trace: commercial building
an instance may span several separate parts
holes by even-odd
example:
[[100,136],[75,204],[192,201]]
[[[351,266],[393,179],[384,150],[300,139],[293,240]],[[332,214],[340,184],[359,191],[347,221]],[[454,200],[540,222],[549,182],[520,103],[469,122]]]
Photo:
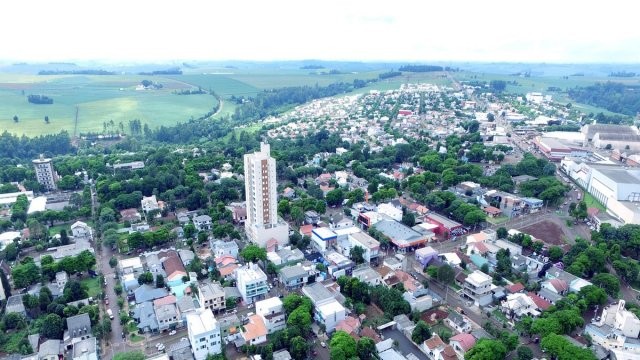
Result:
[[42,185],[47,191],[52,191],[56,190],[56,183],[58,179],[58,175],[53,167],[52,163],[52,159],[46,158],[41,154],[39,158],[32,161],[34,165],[37,182]]
[[205,360],[208,354],[217,354],[221,353],[221,340],[220,329],[214,316],[210,309],[198,309],[196,312],[188,314],[187,319],[188,337],[191,344],[191,347],[195,360]]
[[491,291],[492,277],[478,270],[477,270],[467,276],[465,280],[462,294],[474,301],[475,304],[479,306],[483,306],[492,302],[492,293]]
[[565,156],[580,157],[587,157],[591,152],[583,148],[566,144],[559,139],[547,137],[537,137],[534,142],[535,145],[545,157],[552,161],[561,161]]
[[575,159],[566,159],[561,162],[561,170],[574,180],[589,193],[605,206],[608,212],[626,224],[640,224],[640,209],[637,204],[640,202],[640,169],[632,168],[628,169],[618,165],[600,164],[588,164]]
[[288,266],[282,268],[278,274],[278,278],[280,282],[286,289],[290,290],[294,289],[299,288],[307,284],[310,278],[313,279],[315,275],[315,271],[310,267],[303,266],[300,264],[296,265]]
[[457,235],[459,231],[462,231],[462,224],[459,223],[444,216],[437,214],[433,212],[429,212],[425,217],[425,221],[432,224],[439,226],[433,230],[437,234],[447,234],[447,238],[452,235]]
[[429,234],[423,234],[401,223],[394,220],[382,220],[373,225],[374,228],[389,238],[394,245],[401,249],[416,247],[418,247],[431,240]]
[[278,217],[277,205],[276,160],[270,156],[270,145],[261,142],[260,152],[244,155],[244,168],[247,217],[245,224],[245,228],[247,235],[251,241],[262,247],[266,247],[267,241],[273,238],[281,245],[288,244],[288,224]]
[[237,282],[237,287],[245,303],[249,304],[255,301],[263,299],[268,292],[267,276],[257,264],[250,263],[235,270],[235,274]]
[[364,250],[363,255],[364,260],[367,262],[375,261],[381,254],[380,249],[380,243],[372,237],[366,233],[358,231],[350,233],[345,237],[338,241],[338,247],[343,255],[348,256],[350,255],[351,249],[357,246]]
[[336,244],[337,238],[336,233],[329,229],[320,227],[321,228],[316,228],[312,230],[311,240],[314,247],[318,250],[323,252],[332,246]]

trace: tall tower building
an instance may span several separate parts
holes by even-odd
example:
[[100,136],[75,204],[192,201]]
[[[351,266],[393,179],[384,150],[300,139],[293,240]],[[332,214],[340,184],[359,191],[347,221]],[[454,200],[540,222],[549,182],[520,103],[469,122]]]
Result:
[[58,179],[57,173],[55,171],[52,164],[52,160],[49,158],[44,158],[44,155],[41,154],[39,158],[32,161],[34,165],[37,180],[47,191],[51,191],[56,190],[56,184],[55,184]]
[[278,217],[277,204],[276,160],[270,156],[270,144],[261,143],[260,152],[244,155],[244,170],[247,216],[245,227],[248,238],[253,242],[262,247],[267,247],[269,240],[275,239],[280,246],[288,243],[288,224]]

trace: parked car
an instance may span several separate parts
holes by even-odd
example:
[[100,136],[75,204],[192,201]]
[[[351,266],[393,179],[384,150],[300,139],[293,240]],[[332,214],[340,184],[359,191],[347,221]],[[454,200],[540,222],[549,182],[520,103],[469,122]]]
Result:
[[320,344],[323,348],[327,348],[325,347],[327,346],[325,342],[321,342]]
[[176,330],[171,330],[169,333],[170,336],[172,336],[176,334]]

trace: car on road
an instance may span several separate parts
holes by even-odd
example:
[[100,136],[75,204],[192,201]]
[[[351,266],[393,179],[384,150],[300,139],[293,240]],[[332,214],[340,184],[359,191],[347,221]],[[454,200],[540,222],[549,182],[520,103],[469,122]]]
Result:
[[163,347],[163,344],[161,343],[156,343],[155,347],[159,349],[162,345]]
[[323,348],[327,348],[325,347],[327,346],[325,342],[321,342],[320,344]]
[[109,299],[107,298],[105,298],[105,302],[104,300],[105,305],[109,305]]
[[176,330],[171,330],[169,333],[170,336],[172,336],[176,334],[177,333]]

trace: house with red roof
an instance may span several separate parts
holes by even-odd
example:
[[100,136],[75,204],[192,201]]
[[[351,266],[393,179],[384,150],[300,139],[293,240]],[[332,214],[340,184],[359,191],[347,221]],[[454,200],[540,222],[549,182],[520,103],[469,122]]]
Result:
[[541,284],[541,288],[546,289],[560,295],[564,295],[568,292],[569,288],[569,286],[566,281],[563,280],[558,278],[554,278],[556,279],[552,279],[545,281]]
[[460,333],[450,338],[449,344],[450,344],[454,351],[458,354],[459,358],[464,359],[465,353],[471,349],[475,345],[476,341],[475,337],[473,335],[466,333]]
[[524,285],[521,283],[519,282],[505,287],[505,288],[508,292],[512,294],[516,293],[521,292],[525,289]]
[[538,295],[532,292],[528,292],[528,296],[532,299],[536,306],[538,310],[543,311],[549,308],[552,304],[549,302],[545,300]]
[[489,207],[485,207],[483,210],[487,215],[493,218],[500,216],[500,215],[502,212],[501,210],[497,208],[492,206],[487,206]]

